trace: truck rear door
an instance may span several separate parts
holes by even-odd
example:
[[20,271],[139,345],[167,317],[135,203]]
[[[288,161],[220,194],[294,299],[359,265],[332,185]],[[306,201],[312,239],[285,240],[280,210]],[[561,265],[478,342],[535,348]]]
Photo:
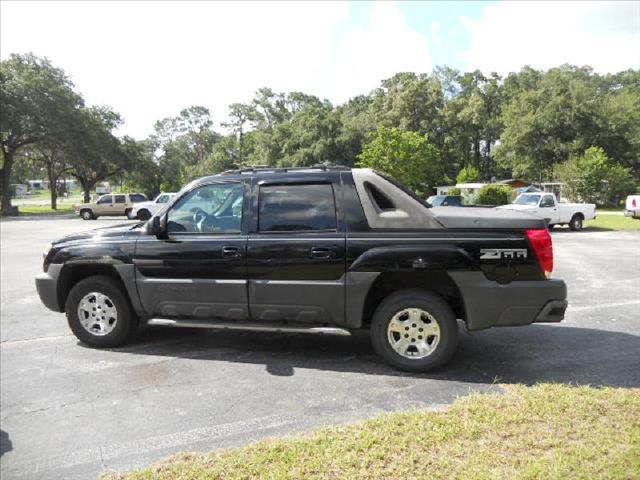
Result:
[[252,319],[259,321],[290,321],[306,323],[323,323],[340,324],[344,323],[345,281],[345,235],[339,216],[338,194],[339,176],[327,174],[324,178],[309,176],[261,179],[257,178],[253,186],[254,222],[248,241],[247,259],[249,304]]

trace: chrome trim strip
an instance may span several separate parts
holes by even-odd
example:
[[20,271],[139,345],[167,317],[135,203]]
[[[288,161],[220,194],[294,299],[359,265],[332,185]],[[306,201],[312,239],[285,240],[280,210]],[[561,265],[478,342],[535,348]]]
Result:
[[283,325],[272,325],[230,322],[222,322],[203,320],[204,321],[184,320],[178,320],[162,318],[153,318],[147,321],[147,325],[193,328],[206,328],[217,329],[240,330],[275,332],[298,333],[325,334],[347,336],[351,335],[351,331],[338,327],[299,327]]
[[146,277],[140,280],[144,283],[164,283],[187,284],[230,284],[245,285],[247,282],[247,280],[230,279],[218,279],[196,278],[168,278],[150,277]]

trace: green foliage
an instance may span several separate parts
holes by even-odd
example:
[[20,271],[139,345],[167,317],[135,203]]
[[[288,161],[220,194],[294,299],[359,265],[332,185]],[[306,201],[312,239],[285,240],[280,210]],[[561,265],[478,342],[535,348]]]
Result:
[[591,68],[566,65],[544,71],[527,67],[504,78],[476,71],[463,73],[447,67],[437,67],[431,75],[402,72],[381,81],[379,88],[366,95],[359,95],[338,106],[302,91],[280,92],[261,87],[247,103],[231,103],[222,134],[214,130],[212,114],[203,106],[192,106],[156,122],[153,135],[142,141],[117,137],[114,132],[121,118],[107,107],[87,107],[63,71],[52,66],[48,60],[29,55],[12,55],[0,64],[0,89],[2,160],[3,208],[10,200],[8,193],[9,175],[14,181],[32,178],[45,166],[50,180],[64,173],[76,176],[87,190],[101,180],[112,180],[152,196],[160,190],[176,190],[194,178],[249,165],[300,166],[322,163],[374,165],[424,193],[437,184],[442,184],[457,176],[459,182],[486,181],[490,178],[520,177],[529,180],[552,180],[556,173],[567,179],[581,172],[572,162],[593,145],[607,152],[607,166],[587,171],[596,181],[588,180],[580,194],[593,198],[600,188],[599,202],[615,203],[640,180],[640,71],[632,70],[606,75],[595,74]]
[[555,166],[555,175],[558,180],[566,184],[565,191],[566,196],[575,200],[584,201],[601,205],[616,205],[622,199],[635,190],[635,182],[628,169],[620,165],[615,165],[610,162],[604,149],[597,147],[590,147],[581,155],[572,157],[569,161]]
[[32,54],[18,55],[12,54],[9,58],[0,62],[0,144],[2,152],[2,166],[0,173],[1,210],[5,214],[11,207],[10,180],[16,155],[24,148],[39,142],[59,140],[70,133],[77,122],[77,113],[83,102],[81,97],[73,89],[73,85],[62,70],[54,67],[47,59],[37,57]]
[[381,127],[372,141],[364,146],[362,153],[358,156],[358,166],[375,169],[387,174],[416,191],[423,193],[440,183],[444,176],[440,161],[440,156],[436,147],[428,142],[424,136],[416,132],[404,132],[396,128],[389,128]]
[[462,193],[461,189],[456,187],[449,188],[447,194],[450,195],[462,195]]
[[482,187],[476,192],[475,201],[476,204],[485,205],[504,205],[509,203],[509,198],[512,190],[506,185],[489,184]]
[[479,170],[471,165],[467,165],[459,172],[456,179],[457,183],[470,183],[477,182],[479,177]]

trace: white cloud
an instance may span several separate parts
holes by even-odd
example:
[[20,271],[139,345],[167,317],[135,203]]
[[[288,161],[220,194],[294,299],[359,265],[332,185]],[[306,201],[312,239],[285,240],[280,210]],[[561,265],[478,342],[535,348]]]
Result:
[[326,78],[327,82],[332,82],[331,90],[335,92],[335,100],[342,102],[355,94],[366,93],[380,85],[380,81],[402,71],[429,72],[432,66],[427,40],[421,35],[410,28],[402,11],[393,2],[381,2],[373,4],[366,26],[362,27],[356,26],[337,36],[334,46],[335,61],[332,65]]
[[192,104],[200,104],[211,108],[217,122],[224,120],[229,103],[249,100],[258,88],[268,86],[277,91],[300,90],[338,102],[376,87],[381,79],[401,70],[425,71],[431,68],[426,40],[409,28],[401,11],[392,3],[375,4],[365,27],[344,28],[349,15],[348,4],[335,2],[231,3],[207,2],[3,2],[0,29],[0,53],[3,59],[11,53],[33,52],[49,58],[68,73],[89,104],[107,104],[122,114],[126,122],[122,131],[140,138],[151,132],[153,122]]
[[477,21],[462,19],[470,35],[469,47],[462,55],[469,69],[479,69],[486,73],[496,71],[503,74],[518,70],[527,64],[537,68],[547,68],[566,63],[578,65],[591,65],[597,72],[613,72],[631,68],[640,68],[640,2],[514,2],[506,1],[484,7],[482,19]]

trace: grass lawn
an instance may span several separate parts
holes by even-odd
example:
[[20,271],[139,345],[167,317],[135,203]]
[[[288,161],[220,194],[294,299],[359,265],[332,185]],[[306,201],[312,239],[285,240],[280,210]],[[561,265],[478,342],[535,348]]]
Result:
[[45,205],[22,205],[18,206],[20,215],[31,215],[50,214],[73,213],[75,210],[72,203],[57,203],[57,210],[52,210],[49,204]]
[[446,410],[433,412],[409,411],[384,415],[356,424],[323,428],[295,437],[265,440],[245,447],[204,454],[182,453],[142,470],[120,474],[105,474],[104,479],[250,479],[255,478],[392,479],[493,479],[497,478],[540,479],[640,479],[640,389],[575,387],[558,384],[542,384],[533,387],[505,386],[506,394],[474,394],[461,398]]
[[622,216],[623,215],[608,215],[599,215],[596,219],[587,221],[584,223],[584,227],[588,229],[617,230],[640,230],[640,220]]

